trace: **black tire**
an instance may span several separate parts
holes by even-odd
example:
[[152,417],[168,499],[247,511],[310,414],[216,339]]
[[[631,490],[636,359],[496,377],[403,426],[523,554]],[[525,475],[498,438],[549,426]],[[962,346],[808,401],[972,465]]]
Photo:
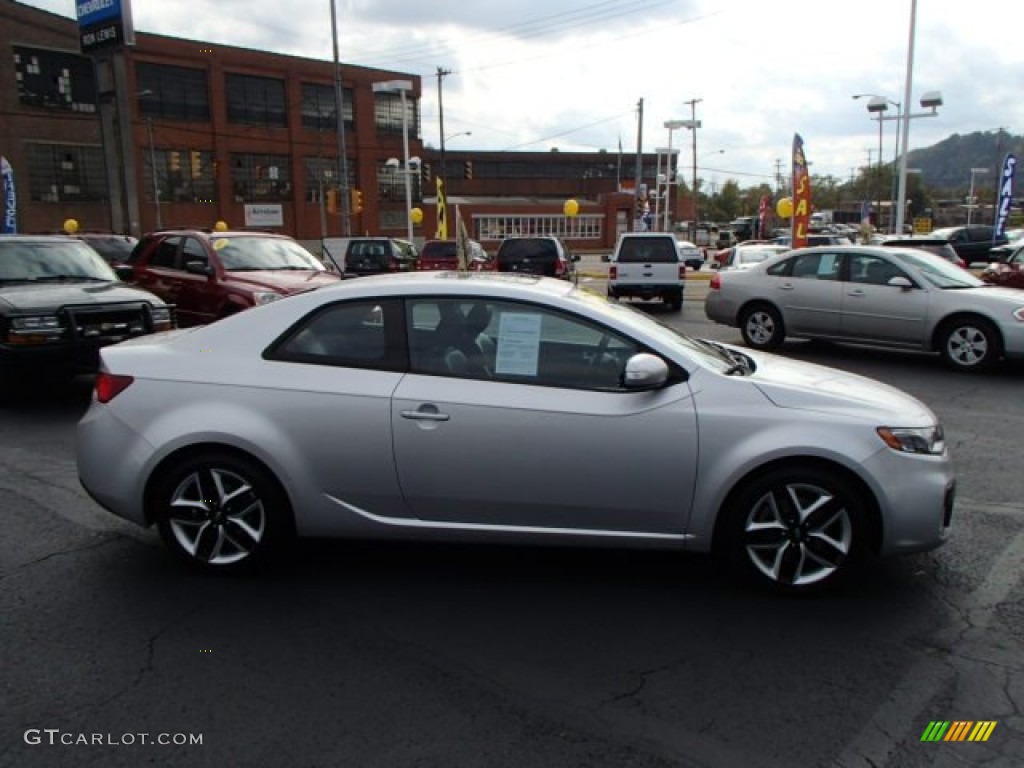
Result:
[[719,543],[725,556],[744,576],[773,589],[795,593],[809,593],[838,584],[867,549],[869,516],[862,493],[841,475],[824,468],[795,466],[778,468],[755,478],[731,496],[726,508],[722,510],[724,530]]
[[757,304],[744,309],[740,321],[740,331],[746,345],[752,348],[760,350],[775,350],[783,343],[785,336],[785,331],[781,317],[777,310],[766,304]]
[[153,516],[165,545],[179,558],[202,570],[217,572],[235,572],[262,566],[282,554],[294,537],[293,517],[287,499],[276,480],[264,467],[245,457],[224,451],[210,450],[188,456],[168,467],[156,481],[151,498]]
[[680,291],[671,292],[665,295],[664,300],[672,311],[681,311],[683,304],[683,293],[681,289]]
[[996,328],[988,321],[983,318],[971,316],[963,316],[949,321],[943,325],[939,337],[939,349],[946,364],[953,369],[967,372],[988,370],[992,368],[1002,356],[1002,340]]

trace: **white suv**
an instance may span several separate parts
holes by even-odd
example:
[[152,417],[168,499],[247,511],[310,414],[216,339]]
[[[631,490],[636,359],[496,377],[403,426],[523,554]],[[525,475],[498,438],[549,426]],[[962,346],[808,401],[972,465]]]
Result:
[[620,235],[610,259],[607,290],[609,298],[636,297],[646,300],[660,298],[675,311],[682,309],[686,267],[675,238],[671,233],[641,233],[633,232]]

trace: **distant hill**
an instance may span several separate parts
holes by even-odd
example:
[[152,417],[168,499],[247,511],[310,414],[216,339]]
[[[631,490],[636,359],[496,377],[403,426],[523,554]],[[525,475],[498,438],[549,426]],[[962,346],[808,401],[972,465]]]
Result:
[[[971,168],[989,168],[989,174],[976,176],[976,183],[994,187],[1005,153],[1012,152],[1019,158],[1024,160],[1024,137],[1001,130],[995,131],[976,132],[969,134],[955,134],[930,147],[912,150],[908,155],[908,167],[921,168],[923,185],[933,190],[947,191],[951,194],[960,194],[969,185]],[[1019,171],[1014,187],[1021,184]]]

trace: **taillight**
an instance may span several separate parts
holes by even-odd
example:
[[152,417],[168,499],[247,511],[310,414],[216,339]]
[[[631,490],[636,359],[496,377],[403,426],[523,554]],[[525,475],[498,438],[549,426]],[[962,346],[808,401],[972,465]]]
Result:
[[132,376],[113,374],[101,370],[96,376],[95,383],[95,389],[96,399],[101,403],[107,403],[127,388],[135,380]]
[[388,271],[395,272],[400,271],[401,265],[399,261],[394,258],[390,258],[388,262]]
[[720,275],[716,273],[711,279],[709,285],[709,290],[720,290],[721,282]]
[[566,272],[566,267],[564,262],[560,259],[556,260],[555,275],[557,277],[563,276]]
[[685,264],[679,264],[679,280],[685,280],[686,268]]
[[608,271],[608,279],[613,280],[617,279],[617,266],[613,265],[610,265]]

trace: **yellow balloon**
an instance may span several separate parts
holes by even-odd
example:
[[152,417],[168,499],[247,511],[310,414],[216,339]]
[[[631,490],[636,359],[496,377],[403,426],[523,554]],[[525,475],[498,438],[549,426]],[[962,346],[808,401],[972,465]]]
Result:
[[69,234],[73,234],[78,231],[79,225],[77,220],[73,218],[69,218],[64,221],[63,226],[64,231]]
[[218,220],[214,225],[213,230],[219,232],[228,231],[228,224],[222,220]]
[[777,214],[782,218],[790,218],[793,214],[793,202],[791,198],[785,197],[787,198],[782,198],[777,202],[776,209]]
[[568,217],[573,217],[577,215],[579,211],[579,203],[574,199],[567,199],[563,206],[563,214]]
[[414,225],[418,225],[422,223],[423,219],[423,211],[417,207],[413,207],[410,212],[410,216],[411,220]]

